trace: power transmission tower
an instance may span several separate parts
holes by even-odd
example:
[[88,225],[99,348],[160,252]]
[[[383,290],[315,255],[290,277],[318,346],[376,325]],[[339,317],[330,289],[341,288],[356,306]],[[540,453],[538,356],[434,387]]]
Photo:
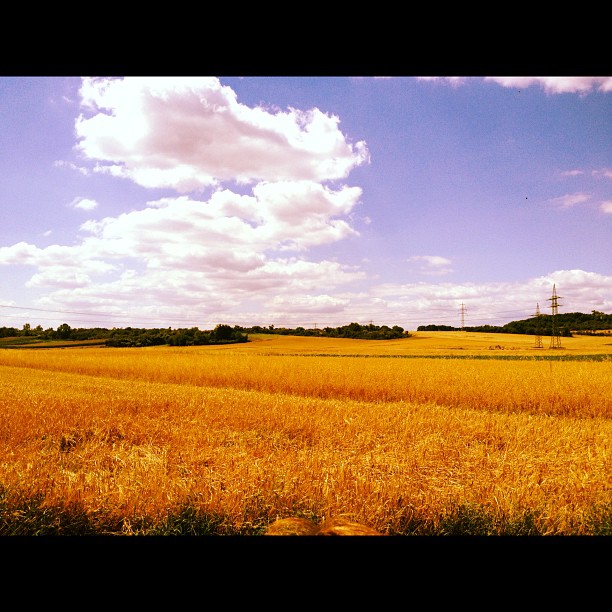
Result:
[[535,341],[534,348],[543,348],[543,345],[541,333],[541,316],[539,304],[538,302],[536,310],[535,315],[536,319],[535,336]]
[[551,336],[550,349],[558,348],[562,348],[561,345],[560,334],[556,317],[558,313],[558,300],[561,299],[560,296],[557,296],[556,289],[556,284],[553,284],[553,290],[552,297],[546,301],[551,301],[552,316],[551,319],[552,325]]
[[461,331],[464,331],[465,323],[465,317],[466,307],[464,303],[462,303],[461,306]]

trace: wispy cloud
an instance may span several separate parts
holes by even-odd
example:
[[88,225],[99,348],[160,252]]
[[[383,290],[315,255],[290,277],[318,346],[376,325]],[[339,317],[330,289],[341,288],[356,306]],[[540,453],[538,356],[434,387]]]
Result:
[[438,276],[447,274],[452,272],[451,264],[451,260],[440,256],[423,255],[419,256],[413,256],[407,259],[407,262],[417,264],[414,269],[418,272],[422,274]]
[[612,179],[612,169],[604,168],[605,169],[594,170],[591,172],[592,176],[597,177],[601,176],[605,178],[609,178]]
[[549,199],[548,202],[557,207],[562,208],[570,208],[579,204],[589,201],[591,196],[589,194],[581,193],[577,193],[575,194],[568,194],[555,198]]
[[607,92],[612,91],[612,77],[589,77],[585,76],[573,77],[569,76],[561,77],[514,77],[486,77],[486,80],[494,82],[505,87],[522,89],[532,86],[537,86],[542,88],[548,93],[552,94],[575,93],[585,94],[591,92]]
[[471,80],[484,78],[484,80],[509,88],[520,89],[525,89],[532,86],[540,87],[550,94],[578,93],[583,95],[594,92],[612,92],[612,77],[591,77],[583,76],[573,77],[569,76],[561,77],[499,77],[495,76],[487,77],[463,77],[459,76],[447,77],[440,77],[426,76],[417,78],[420,80],[444,82],[455,87],[466,84]]
[[53,162],[54,167],[61,168],[65,168],[71,170],[76,171],[83,175],[87,175],[91,173],[91,169],[79,166],[72,162],[68,162],[64,160],[57,160]]
[[98,202],[94,200],[89,198],[77,197],[72,200],[69,205],[70,207],[87,211],[90,211],[98,207]]
[[464,77],[456,76],[446,77],[425,76],[421,77],[417,77],[420,81],[442,82],[450,85],[454,87],[457,87],[467,82],[470,77]]

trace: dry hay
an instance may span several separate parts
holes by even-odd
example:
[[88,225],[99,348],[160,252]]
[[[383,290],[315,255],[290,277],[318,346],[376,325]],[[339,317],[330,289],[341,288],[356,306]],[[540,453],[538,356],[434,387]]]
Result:
[[333,536],[380,536],[384,534],[366,525],[351,521],[343,516],[329,519],[318,525],[306,519],[297,517],[290,517],[277,520],[270,525],[264,535],[282,536],[303,535],[316,536],[314,535]]
[[306,519],[295,517],[288,517],[290,518],[279,519],[272,523],[266,530],[265,535],[281,536],[288,535],[313,535],[317,528],[315,524]]

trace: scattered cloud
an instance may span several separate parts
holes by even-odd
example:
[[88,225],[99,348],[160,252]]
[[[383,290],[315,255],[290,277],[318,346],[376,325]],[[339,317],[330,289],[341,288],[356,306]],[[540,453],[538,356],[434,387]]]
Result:
[[494,82],[505,87],[523,89],[533,86],[538,86],[544,89],[548,94],[577,93],[584,94],[592,92],[608,92],[612,91],[612,77],[591,77],[585,76],[573,77],[569,76],[561,77],[486,77],[485,80]]
[[62,168],[66,168],[73,171],[76,171],[83,175],[88,175],[92,172],[87,168],[78,166],[74,163],[61,160],[56,160],[53,164],[54,167]]
[[[581,270],[559,270],[547,275],[516,282],[454,283],[418,283],[402,284],[384,283],[369,289],[367,301],[371,303],[370,313],[382,312],[371,301],[374,297],[384,301],[386,313],[401,326],[414,329],[410,324],[403,325],[401,321],[459,325],[461,303],[467,307],[466,325],[499,324],[528,317],[534,311],[538,302],[543,313],[550,304],[546,301],[551,297],[553,285],[556,285],[561,311],[574,312],[590,312],[594,303],[599,310],[609,312],[612,308],[612,296],[608,288],[612,285],[612,277]],[[507,295],[512,295],[512,310],[508,309]]]
[[612,200],[607,200],[609,201],[602,202],[600,206],[600,209],[605,213],[612,214]]
[[408,262],[412,262],[416,264],[421,264],[415,267],[416,271],[422,274],[440,276],[452,272],[452,268],[450,266],[452,261],[444,257],[438,256],[423,255],[421,256],[413,256],[407,259]]
[[172,308],[188,301],[195,303],[199,312],[237,306],[245,300],[268,305],[270,295],[299,304],[302,294],[318,308],[331,303],[311,292],[329,289],[364,278],[364,273],[355,268],[330,261],[310,261],[287,252],[302,252],[313,246],[341,240],[356,233],[342,217],[348,214],[361,196],[361,189],[344,186],[334,190],[317,183],[300,181],[256,184],[251,195],[240,195],[228,190],[218,190],[203,202],[186,196],[170,197],[148,202],[145,208],[98,220],[88,220],[81,225],[82,240],[77,245],[40,248],[24,242],[0,249],[0,264],[17,264],[38,268],[26,286],[52,288],[46,303],[76,307],[80,304],[110,303],[127,304],[136,295],[145,303]]
[[438,82],[442,82],[450,85],[456,87],[460,85],[465,84],[470,77],[445,77],[425,76],[417,77],[418,80],[427,81]]
[[581,204],[588,201],[592,197],[588,194],[582,193],[577,193],[575,194],[568,194],[555,198],[549,199],[548,202],[560,208],[570,208],[576,205]]
[[288,315],[296,313],[301,317],[305,314],[315,313],[324,314],[328,316],[343,312],[345,308],[349,304],[349,300],[330,296],[326,294],[318,295],[312,295],[307,294],[299,296],[276,296],[268,302],[268,306],[275,312],[275,316],[284,318]]
[[76,197],[71,201],[69,205],[70,207],[87,211],[90,211],[98,207],[98,202],[92,199],[80,197]]
[[611,178],[612,180],[612,169],[605,168],[603,169],[597,170],[593,170],[592,172],[592,176],[597,177],[602,176],[605,178]]
[[[484,77],[484,81],[492,82],[507,88],[524,89],[533,86],[541,87],[549,94],[576,93],[583,95],[594,92],[612,92],[612,77],[593,77],[585,76],[573,77],[569,76],[561,77],[523,77],[513,76],[511,77]],[[444,77],[426,76],[417,79],[427,81],[435,81],[449,84],[454,87],[463,85],[475,79],[479,79],[483,77]]]

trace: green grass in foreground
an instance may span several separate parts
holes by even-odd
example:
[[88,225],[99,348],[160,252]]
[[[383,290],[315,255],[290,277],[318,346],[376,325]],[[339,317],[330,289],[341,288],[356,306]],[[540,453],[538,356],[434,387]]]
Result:
[[[77,503],[63,507],[43,506],[43,495],[23,496],[9,499],[0,487],[0,536],[228,536],[262,536],[268,524],[265,520],[245,522],[241,528],[234,527],[227,517],[202,513],[188,504],[176,511],[160,517],[111,517],[103,511],[89,513]],[[522,516],[506,519],[494,516],[481,507],[470,505],[459,505],[448,510],[434,525],[417,517],[407,519],[401,530],[388,533],[397,536],[532,536],[565,535],[612,536],[612,503],[604,506],[593,508],[582,526],[576,525],[569,532],[557,533],[544,533],[538,526],[538,513],[527,509]],[[309,513],[303,517],[318,522],[317,517]]]

